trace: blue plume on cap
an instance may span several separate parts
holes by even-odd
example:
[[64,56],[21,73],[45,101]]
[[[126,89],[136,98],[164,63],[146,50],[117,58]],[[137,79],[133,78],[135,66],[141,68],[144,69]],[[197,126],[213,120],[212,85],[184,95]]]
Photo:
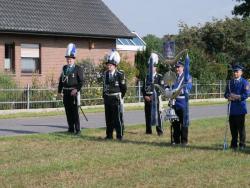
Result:
[[70,57],[75,58],[76,54],[76,48],[75,44],[71,43],[69,43],[67,47],[66,53],[65,57]]

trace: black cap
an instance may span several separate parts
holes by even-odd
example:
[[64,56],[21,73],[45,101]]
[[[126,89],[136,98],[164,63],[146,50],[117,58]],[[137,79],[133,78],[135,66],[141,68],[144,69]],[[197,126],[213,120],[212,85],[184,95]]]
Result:
[[233,66],[232,67],[233,71],[237,71],[241,70],[241,71],[245,68],[243,66],[239,65],[235,65]]
[[175,65],[175,67],[178,67],[183,66],[184,68],[184,63],[182,61],[178,61]]

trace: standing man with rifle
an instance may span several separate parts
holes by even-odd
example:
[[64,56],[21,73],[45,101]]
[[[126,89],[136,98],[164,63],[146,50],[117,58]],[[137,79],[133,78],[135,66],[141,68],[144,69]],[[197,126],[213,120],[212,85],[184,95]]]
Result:
[[143,85],[142,90],[143,95],[144,99],[144,106],[146,125],[146,134],[152,134],[152,126],[156,125],[156,131],[159,137],[163,134],[163,126],[161,110],[161,95],[160,90],[156,87],[153,85],[156,84],[163,88],[164,87],[164,83],[163,78],[161,74],[157,73],[158,55],[152,52],[148,62],[148,71],[147,76]]
[[124,72],[117,70],[117,66],[120,62],[120,56],[118,52],[113,50],[107,58],[106,65],[107,63],[107,71],[105,71],[103,81],[103,94],[105,110],[106,128],[106,139],[113,139],[113,131],[115,128],[116,132],[116,137],[119,141],[123,139],[124,132],[123,117],[123,99],[127,90],[127,87]]
[[63,96],[63,101],[67,118],[68,126],[68,132],[77,134],[77,135],[81,133],[80,126],[79,114],[78,109],[78,105],[80,101],[77,101],[77,95],[79,95],[79,93],[82,87],[83,83],[83,71],[81,67],[75,64],[76,52],[76,48],[75,44],[72,43],[68,44],[68,45],[65,57],[68,65],[64,65],[62,71],[59,81],[58,90],[58,96]]
[[189,117],[189,93],[192,87],[192,79],[190,75],[189,74],[189,66],[190,60],[188,55],[187,54],[185,61],[185,65],[183,62],[179,61],[175,65],[177,76],[176,80],[172,88],[174,90],[180,90],[178,95],[174,101],[173,107],[177,116],[178,116],[178,120],[173,121],[171,126],[173,127],[173,137],[174,141],[170,144],[176,145],[174,144],[183,144],[184,146],[188,144],[188,137]]
[[[243,71],[243,67],[240,65],[234,65],[233,68],[233,77],[229,82],[226,87],[226,90],[224,95],[226,99],[228,99],[229,103],[228,107],[229,117],[229,122],[231,134],[232,138],[230,147],[234,150],[235,150],[239,147],[240,150],[244,150],[246,146],[246,141],[245,120],[245,115],[247,114],[247,110],[246,99],[248,98],[249,90],[250,89],[248,81],[242,77]],[[238,134],[239,136],[239,142],[238,139]]]

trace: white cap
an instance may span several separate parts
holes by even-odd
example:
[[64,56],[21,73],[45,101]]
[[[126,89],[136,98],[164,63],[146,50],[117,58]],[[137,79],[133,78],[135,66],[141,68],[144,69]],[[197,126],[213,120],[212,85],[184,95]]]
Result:
[[113,50],[112,50],[109,56],[108,55],[107,63],[112,63],[110,64],[118,65],[120,62],[120,56],[118,52]]
[[159,60],[158,55],[155,53],[151,53],[150,58],[149,56],[148,65],[150,62],[151,59],[153,61],[153,65],[157,65]]

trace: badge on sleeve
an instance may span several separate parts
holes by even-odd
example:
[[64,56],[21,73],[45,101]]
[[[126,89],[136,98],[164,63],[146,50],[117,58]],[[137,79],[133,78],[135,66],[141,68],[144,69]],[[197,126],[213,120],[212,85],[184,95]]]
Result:
[[247,84],[245,89],[248,91],[250,88],[249,84]]

